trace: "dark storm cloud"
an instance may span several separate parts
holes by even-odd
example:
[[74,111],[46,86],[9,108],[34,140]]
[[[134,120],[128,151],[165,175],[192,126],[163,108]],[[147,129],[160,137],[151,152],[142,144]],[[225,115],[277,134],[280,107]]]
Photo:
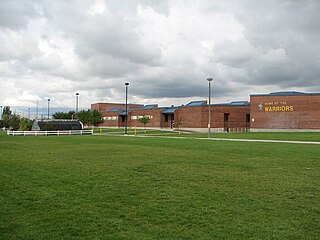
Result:
[[[132,94],[143,97],[150,98],[185,98],[192,97],[207,96],[208,92],[208,83],[205,78],[200,79],[195,76],[193,77],[187,77],[164,79],[160,79],[163,81],[154,81],[154,79],[145,79],[139,82],[135,81],[136,83],[131,86],[131,90]],[[230,97],[240,89],[233,89],[230,83],[226,84],[221,80],[215,79],[212,83],[212,95],[216,97],[220,97],[228,93]],[[166,84],[162,83],[166,81]]]

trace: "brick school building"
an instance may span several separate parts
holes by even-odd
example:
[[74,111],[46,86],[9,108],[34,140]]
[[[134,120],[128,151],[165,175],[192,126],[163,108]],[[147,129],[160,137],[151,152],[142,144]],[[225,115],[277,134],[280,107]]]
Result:
[[276,93],[264,94],[254,94],[250,95],[250,130],[253,131],[320,131],[320,93],[285,92],[274,92]]
[[[128,128],[141,128],[145,125],[138,120],[145,115],[150,119],[146,126],[147,128],[174,129],[178,129],[189,131],[206,132],[208,127],[208,120],[209,108],[206,100],[194,101],[182,106],[160,107],[156,104],[144,105],[146,106],[135,104],[128,104],[126,112],[124,104],[106,103],[96,103],[91,105],[92,110],[96,109],[102,112],[104,122],[98,126],[103,127],[125,127],[126,121],[126,116],[128,119]],[[249,102],[243,101],[235,102],[219,104],[213,104],[210,106],[211,112],[211,128],[213,132],[248,131],[250,120],[250,106]]]

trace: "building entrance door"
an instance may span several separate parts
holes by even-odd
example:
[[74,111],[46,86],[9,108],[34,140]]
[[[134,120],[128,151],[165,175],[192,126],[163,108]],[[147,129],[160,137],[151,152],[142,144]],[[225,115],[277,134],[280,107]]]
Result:
[[229,125],[228,127],[229,123],[228,125],[229,121],[229,115],[231,114],[227,113],[224,113],[224,131],[229,132]]
[[127,116],[123,115],[120,115],[118,119],[118,126],[121,127],[125,127],[125,117]]
[[246,131],[249,131],[250,127],[250,114],[246,114]]

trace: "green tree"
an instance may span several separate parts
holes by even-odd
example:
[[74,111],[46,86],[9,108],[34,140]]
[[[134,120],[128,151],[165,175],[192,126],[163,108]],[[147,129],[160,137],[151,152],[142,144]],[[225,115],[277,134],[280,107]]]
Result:
[[96,126],[104,121],[103,120],[102,113],[97,110],[91,111],[89,109],[87,110],[82,110],[76,114],[75,111],[70,111],[66,113],[64,112],[57,112],[52,115],[54,119],[77,119],[83,123],[83,125],[87,125],[91,124],[95,126]]
[[65,119],[77,119],[77,115],[75,111],[70,111],[68,112],[66,117],[68,117]]
[[21,118],[17,115],[12,113],[10,106],[4,106],[2,115],[2,119],[0,128],[2,128],[4,127],[8,129],[17,130],[31,130],[32,125],[32,121],[26,118],[19,119]]
[[8,121],[7,125],[9,129],[10,128],[15,131],[19,129],[20,125],[20,117],[18,115],[12,114],[14,115],[5,115],[5,117],[8,117]]
[[89,125],[91,122],[91,111],[89,110],[81,110],[81,111],[77,113],[77,119],[82,122],[83,125]]
[[3,127],[5,127],[7,129],[11,127],[11,120],[12,112],[9,106],[4,106],[2,114],[2,123]]
[[12,115],[12,110],[11,112],[10,106],[4,106],[2,115]]
[[53,118],[56,119],[76,119],[76,115],[75,111],[68,111],[70,112],[65,113],[67,112],[57,112],[52,115]]
[[103,123],[104,120],[103,119],[102,113],[97,110],[93,110],[92,112],[91,110],[91,123],[93,126],[97,126],[98,124]]
[[66,113],[64,112],[54,112],[56,113],[52,114],[52,117],[55,119],[66,119]]
[[7,129],[10,127],[11,115],[6,114],[2,116],[3,126]]
[[146,124],[148,124],[150,120],[151,119],[147,116],[143,115],[142,117],[138,119],[140,123],[144,124],[145,134],[146,132]]
[[32,128],[32,124],[33,124],[32,120],[31,120],[27,118],[22,118],[20,119],[20,123],[19,130],[22,131],[30,131]]

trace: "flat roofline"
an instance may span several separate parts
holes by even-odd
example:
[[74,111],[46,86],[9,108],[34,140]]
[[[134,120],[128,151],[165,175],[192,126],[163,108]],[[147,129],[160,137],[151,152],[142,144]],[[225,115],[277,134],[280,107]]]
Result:
[[[249,104],[250,104],[250,102],[246,100],[238,100],[240,101],[235,101],[220,103],[211,103],[210,106],[218,105],[221,106],[219,105],[235,106],[245,106]],[[178,107],[202,107],[210,105],[207,102],[206,104],[198,105],[191,106],[187,104],[185,105],[175,106]],[[202,102],[200,101],[193,101],[196,102]],[[169,108],[171,107],[166,107]]]
[[209,106],[216,106],[214,107],[220,106],[235,107],[245,107],[250,106],[250,101],[248,104],[244,105],[231,105],[226,103],[216,104],[212,104]]
[[155,107],[151,109],[132,109],[135,111],[151,111],[154,110],[152,111],[157,110],[161,109],[159,110],[163,109],[167,109],[164,107]]
[[[105,102],[101,103],[93,103],[90,105],[99,104],[106,104],[121,105],[125,105],[125,103],[114,103],[108,102]],[[129,103],[126,105],[138,105],[145,106],[143,104]]]
[[41,119],[43,120],[39,119],[34,120],[37,122],[81,122],[77,119]]
[[250,96],[305,96],[316,95],[320,95],[320,93],[309,93],[301,92],[289,91],[287,92],[274,92],[266,94],[250,94]]
[[[248,104],[239,105],[241,104],[237,105],[233,105],[229,103],[214,103],[210,104],[210,106],[224,106],[237,107],[241,107],[250,106],[250,102],[246,103]],[[204,104],[206,105],[192,106],[183,105],[185,106],[179,106],[179,108],[192,107],[205,107],[209,106],[209,104]]]
[[122,105],[126,103],[118,103],[104,102],[100,102],[96,103],[92,103],[92,105],[95,104],[113,104]]

